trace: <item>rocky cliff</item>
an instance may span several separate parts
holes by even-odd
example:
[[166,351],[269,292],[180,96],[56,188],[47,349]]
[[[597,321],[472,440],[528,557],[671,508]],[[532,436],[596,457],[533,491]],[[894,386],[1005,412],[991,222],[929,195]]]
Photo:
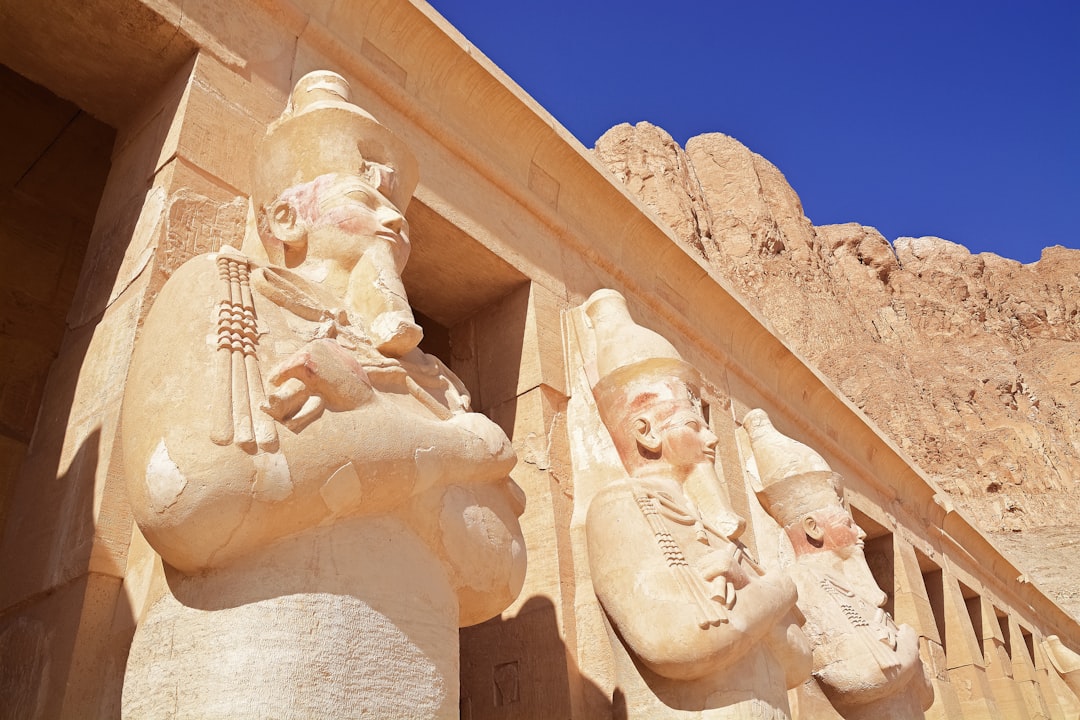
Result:
[[816,226],[805,216],[799,198],[776,167],[735,140],[719,133],[689,139],[684,150],[660,127],[641,123],[614,127],[596,142],[595,155],[672,229],[678,238],[713,265],[783,338],[827,376],[949,494],[975,524],[992,537],[1061,605],[1080,618],[1080,594],[1074,581],[1080,566],[1071,540],[1080,508],[1075,486],[1080,482],[1080,250],[1047,247],[1038,262],[1025,265],[988,253],[973,255],[962,246],[936,237],[900,238],[891,243],[873,228],[855,224]]

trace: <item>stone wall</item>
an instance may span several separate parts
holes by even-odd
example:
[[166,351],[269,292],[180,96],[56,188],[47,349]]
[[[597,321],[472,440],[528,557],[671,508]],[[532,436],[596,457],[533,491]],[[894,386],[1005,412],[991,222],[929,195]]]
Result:
[[[32,436],[50,365],[59,352],[65,329],[65,320],[76,285],[108,167],[114,131],[67,102],[4,67],[0,69],[0,96],[6,109],[1,130],[11,141],[0,169],[1,215],[0,240],[5,258],[0,285],[3,300],[0,321],[0,367],[4,368],[0,400],[0,475],[3,487],[10,490]],[[6,515],[7,495],[0,495],[0,528]]]

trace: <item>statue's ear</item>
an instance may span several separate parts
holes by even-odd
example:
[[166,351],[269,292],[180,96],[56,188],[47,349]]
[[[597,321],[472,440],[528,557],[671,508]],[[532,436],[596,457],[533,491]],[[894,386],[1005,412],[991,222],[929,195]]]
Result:
[[802,521],[802,526],[805,533],[813,542],[819,543],[823,540],[824,532],[813,515],[805,515]]
[[658,453],[661,448],[661,439],[647,418],[640,416],[634,420],[633,431],[635,439],[640,446],[650,453]]
[[306,238],[307,230],[306,224],[300,217],[294,205],[290,201],[278,199],[264,209],[266,224],[272,235],[287,246],[294,246],[301,245]]

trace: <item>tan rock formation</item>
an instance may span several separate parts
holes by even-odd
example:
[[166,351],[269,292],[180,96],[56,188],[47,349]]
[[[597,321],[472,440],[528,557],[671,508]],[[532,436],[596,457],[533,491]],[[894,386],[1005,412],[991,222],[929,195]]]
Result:
[[699,191],[700,186],[688,157],[669,134],[660,128],[642,122],[636,128],[625,124],[613,128],[605,137],[607,142],[603,146],[597,145],[596,152],[614,173],[641,199],[668,223],[682,241],[693,247],[703,256],[715,255],[716,247],[712,244],[711,217]]
[[[892,245],[874,229],[854,223],[817,227],[805,216],[800,201],[777,168],[730,137],[714,133],[690,139],[683,153],[664,131],[643,123],[615,127],[597,141],[596,155],[686,242],[700,252],[794,349],[813,363],[920,465],[984,531],[1000,534],[1022,563],[1047,551],[1041,528],[1072,524],[1080,508],[1072,487],[1080,472],[1080,251],[1051,246],[1039,261],[1026,265],[987,253],[973,255],[961,246],[938,238],[899,238]],[[1034,577],[1075,616],[1080,610],[1069,573]],[[690,227],[703,228],[701,239],[685,237]],[[663,168],[668,179],[654,176]]]

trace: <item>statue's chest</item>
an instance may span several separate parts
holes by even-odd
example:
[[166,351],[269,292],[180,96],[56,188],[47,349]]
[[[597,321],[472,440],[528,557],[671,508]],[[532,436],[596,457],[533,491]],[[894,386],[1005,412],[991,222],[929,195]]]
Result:
[[684,559],[691,562],[710,553],[726,544],[725,540],[709,530],[697,513],[662,493],[651,493],[647,496],[637,498],[638,503],[649,526],[665,555],[672,559]]

